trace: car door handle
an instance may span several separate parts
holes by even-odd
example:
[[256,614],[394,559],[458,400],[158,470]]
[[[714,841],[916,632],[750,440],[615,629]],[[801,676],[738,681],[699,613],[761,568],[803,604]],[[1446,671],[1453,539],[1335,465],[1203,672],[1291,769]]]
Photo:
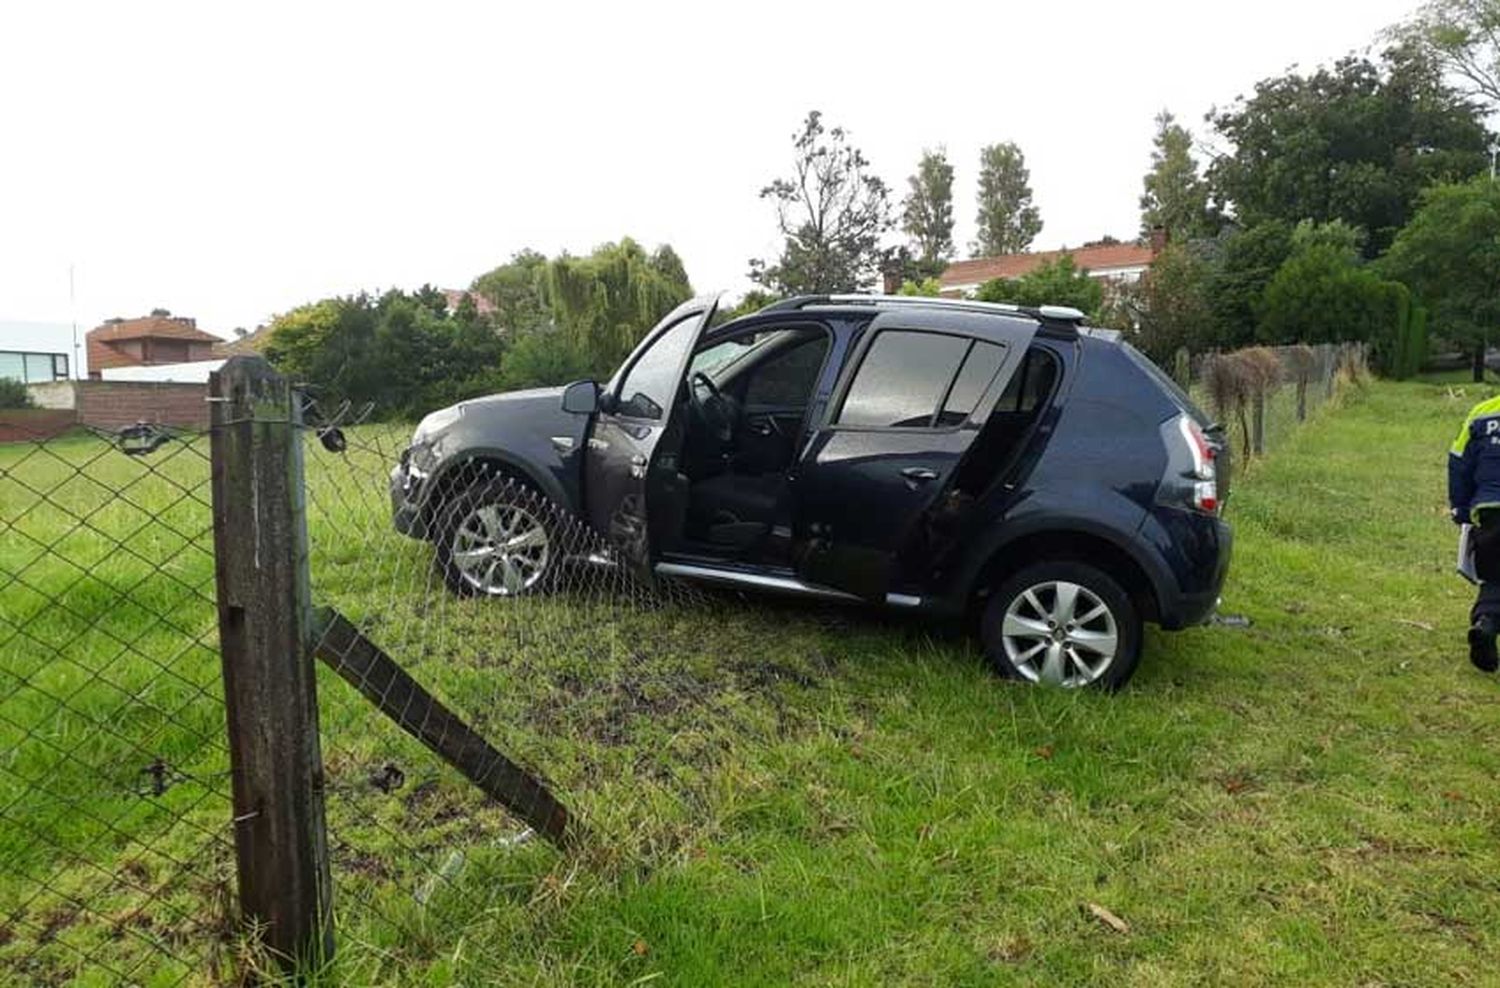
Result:
[[913,486],[926,483],[936,479],[938,476],[937,472],[929,468],[921,467],[910,467],[900,471],[901,475]]

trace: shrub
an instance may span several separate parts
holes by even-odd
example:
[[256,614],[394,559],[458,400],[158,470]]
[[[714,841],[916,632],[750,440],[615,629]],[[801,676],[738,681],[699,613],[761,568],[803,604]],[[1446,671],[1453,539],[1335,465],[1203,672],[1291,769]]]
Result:
[[25,386],[21,381],[9,378],[0,378],[0,409],[16,409],[33,407],[33,402],[30,395]]

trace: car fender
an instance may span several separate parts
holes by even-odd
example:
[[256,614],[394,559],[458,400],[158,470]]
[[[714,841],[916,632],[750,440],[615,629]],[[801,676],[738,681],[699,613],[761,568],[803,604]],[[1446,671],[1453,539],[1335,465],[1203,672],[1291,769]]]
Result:
[[1138,504],[1118,494],[1110,498],[1112,510],[1101,511],[1098,502],[1090,503],[1087,513],[1079,507],[1057,505],[1055,499],[1047,498],[1048,508],[1036,510],[1020,509],[1008,515],[1004,521],[979,535],[950,583],[949,595],[954,605],[962,608],[981,587],[979,581],[997,558],[1009,547],[1029,538],[1045,535],[1080,535],[1106,542],[1137,566],[1146,576],[1157,603],[1163,607],[1178,596],[1178,583],[1169,566],[1139,536],[1138,531],[1147,513]]

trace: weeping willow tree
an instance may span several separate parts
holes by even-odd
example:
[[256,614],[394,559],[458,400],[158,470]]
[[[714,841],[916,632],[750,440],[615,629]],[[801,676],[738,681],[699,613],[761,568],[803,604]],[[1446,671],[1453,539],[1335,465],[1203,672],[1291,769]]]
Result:
[[682,262],[669,245],[650,253],[628,237],[616,243],[603,245],[586,257],[560,256],[547,264],[538,282],[541,298],[552,319],[551,345],[567,349],[583,365],[578,369],[598,377],[608,376],[648,330],[669,311],[693,295]]

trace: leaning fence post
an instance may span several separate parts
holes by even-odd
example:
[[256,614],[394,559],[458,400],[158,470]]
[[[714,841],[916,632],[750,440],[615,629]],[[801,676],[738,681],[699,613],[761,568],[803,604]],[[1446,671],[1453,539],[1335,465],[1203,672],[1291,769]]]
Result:
[[312,966],[332,955],[331,876],[326,841],[314,663],[307,630],[311,612],[299,405],[289,384],[261,357],[234,357],[210,377],[212,490],[218,611],[231,769],[239,900],[244,921],[259,931],[260,939],[287,969]]

